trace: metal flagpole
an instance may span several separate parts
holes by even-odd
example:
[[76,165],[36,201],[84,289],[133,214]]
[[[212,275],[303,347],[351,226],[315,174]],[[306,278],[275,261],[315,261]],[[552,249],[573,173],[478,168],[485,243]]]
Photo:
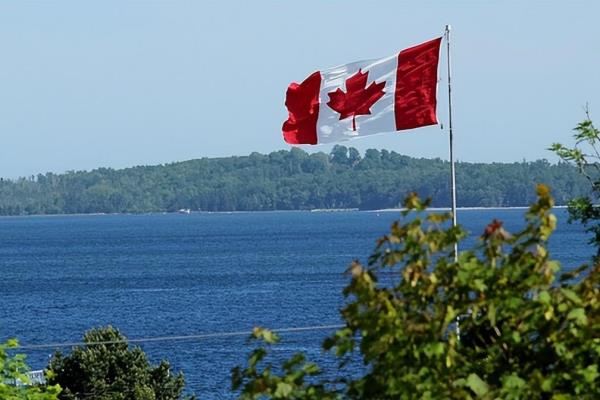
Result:
[[[453,136],[452,113],[451,79],[451,69],[450,46],[450,34],[451,26],[446,24],[445,29],[445,34],[447,49],[447,69],[448,91],[448,105],[449,117],[448,121],[449,133],[449,153],[451,173],[451,181],[452,219],[453,227],[456,227],[457,223],[456,202],[456,189],[455,166],[453,154]],[[458,261],[458,244],[454,243],[454,257],[455,261]]]
[[[448,120],[449,134],[449,154],[451,170],[451,193],[452,219],[453,227],[456,227],[457,223],[456,204],[456,190],[455,167],[453,152],[453,136],[452,113],[451,81],[451,69],[450,46],[450,34],[451,26],[446,24],[445,29],[445,33],[447,53],[447,68],[448,90],[448,108],[449,116]],[[460,331],[460,314],[456,318],[456,326],[455,330],[458,341],[460,341],[461,334]],[[454,242],[454,261],[458,262],[458,243]]]

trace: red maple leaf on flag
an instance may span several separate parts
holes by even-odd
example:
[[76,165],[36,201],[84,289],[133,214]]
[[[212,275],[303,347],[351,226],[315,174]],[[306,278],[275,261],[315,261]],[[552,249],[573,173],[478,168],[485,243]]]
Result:
[[367,88],[368,71],[363,74],[360,68],[357,73],[347,79],[345,83],[347,92],[345,93],[339,88],[334,91],[328,93],[330,100],[327,105],[334,110],[340,113],[340,120],[353,116],[352,124],[353,130],[356,131],[356,124],[355,119],[357,115],[367,115],[371,114],[370,107],[384,95],[383,89],[386,82],[377,83],[373,82]]

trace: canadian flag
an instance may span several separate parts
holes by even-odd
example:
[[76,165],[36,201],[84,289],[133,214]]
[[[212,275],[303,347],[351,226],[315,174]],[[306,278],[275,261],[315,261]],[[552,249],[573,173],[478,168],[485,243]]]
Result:
[[293,83],[288,86],[285,103],[290,115],[282,128],[285,141],[291,144],[316,144],[343,141],[356,137],[386,132],[396,131],[437,124],[436,107],[437,75],[441,37],[404,50],[392,56],[381,59],[361,61],[315,72],[301,83]]

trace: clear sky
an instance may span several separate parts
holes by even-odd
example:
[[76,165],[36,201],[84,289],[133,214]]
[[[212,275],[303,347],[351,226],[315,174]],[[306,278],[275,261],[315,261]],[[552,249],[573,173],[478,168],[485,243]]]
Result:
[[[382,57],[442,34],[445,23],[452,23],[454,116],[457,158],[462,161],[507,162],[544,158],[556,160],[546,149],[553,141],[569,142],[572,127],[584,117],[583,108],[588,101],[594,119],[600,124],[600,1],[311,1],[86,1],[5,1],[0,4],[0,176],[13,178],[37,173],[165,163],[203,157],[227,156],[288,149],[281,136],[281,125],[287,115],[284,105],[285,90],[291,81],[300,81],[316,70],[362,59]],[[384,148],[412,156],[448,158],[447,135],[437,126],[399,133],[392,133],[343,143],[360,149]],[[440,120],[447,120],[445,86],[440,85]],[[308,151],[330,151],[330,146],[306,146]]]

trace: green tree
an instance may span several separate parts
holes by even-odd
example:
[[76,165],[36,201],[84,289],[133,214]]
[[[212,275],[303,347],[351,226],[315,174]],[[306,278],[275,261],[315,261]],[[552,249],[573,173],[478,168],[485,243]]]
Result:
[[25,355],[19,354],[13,356],[9,355],[8,351],[18,348],[18,343],[15,339],[7,341],[5,344],[0,344],[0,399],[7,400],[56,400],[60,390],[59,385],[39,386],[33,386],[29,385],[29,380],[26,374],[30,369],[25,362]]
[[74,347],[71,354],[64,356],[59,352],[55,353],[49,364],[48,368],[51,373],[50,383],[58,384],[64,389],[59,398],[66,400],[84,399],[115,400],[173,400],[180,399],[184,386],[184,378],[182,373],[171,375],[168,362],[163,361],[157,366],[150,365],[144,352],[138,347],[129,348],[125,337],[115,328],[109,326],[105,328],[92,329],[84,334],[84,340],[87,345]]
[[573,137],[575,141],[575,146],[570,148],[558,143],[554,143],[549,149],[553,151],[563,160],[576,166],[579,171],[588,181],[591,187],[591,194],[578,197],[569,201],[568,206],[571,221],[578,221],[582,223],[593,236],[590,242],[595,245],[597,249],[596,260],[600,260],[600,208],[595,205],[600,198],[600,131],[594,125],[590,117],[588,109],[586,111],[586,119],[575,127]]
[[[265,347],[253,351],[245,367],[237,367],[233,372],[233,387],[244,399],[267,398],[305,399],[322,398],[389,399],[596,399],[600,397],[600,264],[585,272],[587,265],[558,277],[559,263],[550,259],[546,244],[557,222],[551,211],[554,204],[547,187],[539,185],[537,201],[526,214],[526,226],[522,231],[511,234],[504,229],[500,221],[494,220],[483,231],[480,242],[474,249],[461,252],[458,261],[454,261],[453,244],[466,236],[461,227],[447,228],[451,215],[425,212],[429,203],[412,194],[407,198],[402,220],[393,224],[390,233],[379,239],[366,267],[355,261],[350,267],[351,281],[343,292],[350,302],[340,311],[346,326],[324,341],[324,349],[333,352],[340,360],[337,378],[323,379],[318,367],[305,361],[302,355],[296,355],[279,366],[270,364]],[[347,366],[359,355],[364,365],[362,374],[351,373]],[[254,336],[270,343],[277,340],[273,333],[258,328]],[[460,316],[460,335],[456,329],[456,318]]]
[[330,158],[332,163],[338,165],[343,166],[347,166],[350,161],[348,157],[348,148],[342,145],[334,145],[330,153]]
[[350,147],[348,150],[348,160],[349,164],[353,167],[359,164],[361,160],[361,157],[359,152],[356,148]]
[[[117,170],[102,168],[90,171],[72,171],[62,174],[39,174],[36,179],[0,180],[0,214],[104,213],[174,211],[184,208],[206,211],[342,208],[371,209],[397,207],[410,191],[418,191],[422,196],[434,198],[433,206],[445,206],[450,202],[449,165],[445,160],[412,158],[393,151],[368,149],[362,159],[357,149],[337,145],[327,154],[322,152],[309,154],[298,148],[273,152],[267,155],[256,153],[239,157],[207,158],[154,166],[141,166]],[[459,203],[464,206],[523,206],[535,201],[535,187],[526,182],[536,181],[550,185],[558,203],[565,204],[571,198],[589,193],[589,183],[579,174],[576,167],[565,162],[551,164],[542,159],[534,162],[504,163],[461,163],[457,176]]]

